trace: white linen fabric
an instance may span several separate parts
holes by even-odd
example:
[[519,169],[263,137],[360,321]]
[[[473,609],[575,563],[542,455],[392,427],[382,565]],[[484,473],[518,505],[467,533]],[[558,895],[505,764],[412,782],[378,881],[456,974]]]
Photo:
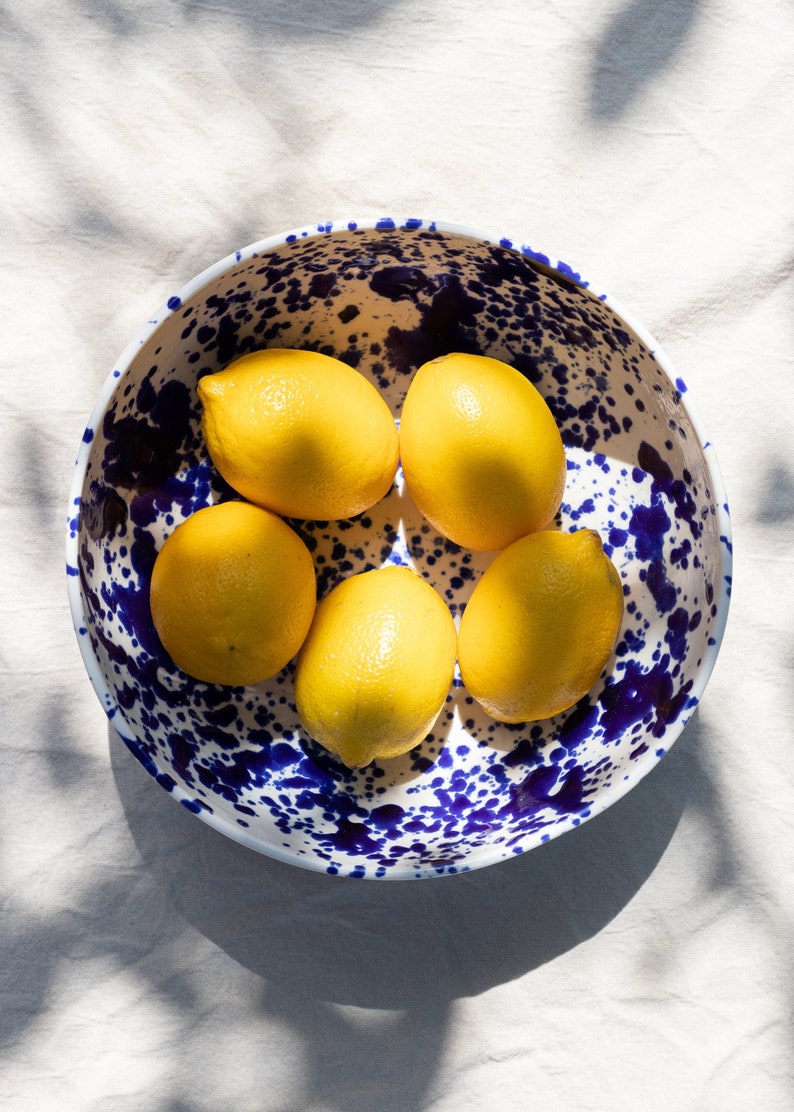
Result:
[[[0,605],[0,1105],[9,1112],[423,1112],[538,1108],[584,1112],[775,1112],[794,1107],[794,853],[792,813],[794,464],[792,460],[794,8],[789,0],[432,0],[5,0],[0,7],[0,207],[2,323],[0,417],[3,589]],[[568,262],[620,300],[661,341],[687,386],[719,455],[735,528],[735,590],[724,646],[699,710],[667,757],[637,789],[604,814],[529,855],[464,876],[390,885],[326,877],[271,861],[226,840],[173,802],[143,771],[109,727],[80,660],[67,607],[63,555],[67,495],[78,444],[101,383],[150,312],[204,267],[255,239],[321,220],[367,216],[430,217],[506,235]]]

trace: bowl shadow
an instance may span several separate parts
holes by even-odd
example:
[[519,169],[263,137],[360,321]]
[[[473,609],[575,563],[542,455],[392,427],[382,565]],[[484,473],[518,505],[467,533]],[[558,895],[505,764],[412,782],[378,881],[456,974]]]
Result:
[[522,976],[565,953],[605,928],[636,894],[657,866],[696,790],[701,728],[696,713],[670,752],[636,787],[602,814],[529,853],[473,872],[417,882],[356,880],[327,876],[270,859],[231,841],[197,819],[153,783],[143,789],[148,776],[113,729],[109,727],[110,760],[117,790],[131,834],[147,870],[179,915],[233,959],[267,983],[266,995],[281,1009],[285,1000],[321,1001],[370,1009],[430,1009],[435,1013],[457,998],[473,996]]

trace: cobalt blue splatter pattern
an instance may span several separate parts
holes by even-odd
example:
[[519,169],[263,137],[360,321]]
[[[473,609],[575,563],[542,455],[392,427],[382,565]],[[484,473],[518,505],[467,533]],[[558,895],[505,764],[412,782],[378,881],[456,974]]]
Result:
[[[625,793],[660,760],[692,714],[712,669],[726,621],[730,588],[730,526],[719,470],[684,391],[653,340],[609,299],[591,288],[575,270],[521,245],[430,222],[384,220],[318,225],[239,250],[175,295],[128,350],[107,383],[80,446],[68,520],[67,573],[74,623],[89,674],[115,729],[160,785],[217,829],[262,853],[332,874],[372,878],[415,878],[457,873],[521,853],[585,821]],[[547,722],[505,727],[486,717],[456,677],[432,735],[406,757],[349,772],[302,733],[294,708],[292,664],[271,681],[249,688],[223,688],[194,681],[176,669],[153,631],[148,594],[153,561],[166,536],[188,515],[211,503],[236,497],[214,470],[202,443],[196,381],[245,353],[266,346],[306,348],[337,356],[375,382],[398,418],[412,373],[426,360],[455,350],[492,355],[518,368],[544,394],[561,428],[567,456],[567,484],[558,522],[562,529],[596,528],[623,580],[627,608],[619,642],[598,684],[574,709]],[[462,549],[439,536],[415,508],[399,475],[390,493],[374,509],[347,522],[290,522],[313,552],[320,598],[344,577],[388,563],[410,563],[442,594],[456,619],[491,556]]]

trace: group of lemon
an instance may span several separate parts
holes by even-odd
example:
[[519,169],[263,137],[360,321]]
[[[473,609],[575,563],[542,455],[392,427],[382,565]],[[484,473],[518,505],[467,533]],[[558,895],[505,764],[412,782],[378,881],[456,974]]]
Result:
[[[244,500],[215,504],[191,514],[169,534],[154,563],[150,599],[155,629],[177,667],[209,684],[248,685],[273,676],[295,657],[295,703],[303,729],[352,768],[407,752],[429,734],[446,700],[457,661],[465,688],[494,720],[513,723],[547,718],[573,705],[593,687],[614,647],[623,617],[623,593],[619,575],[592,529],[566,533],[550,528],[563,496],[567,461],[557,424],[543,397],[519,371],[494,358],[454,352],[426,363],[416,372],[405,396],[399,430],[383,397],[364,375],[331,356],[295,349],[267,349],[241,357],[221,371],[199,379],[203,437],[213,465]],[[426,580],[407,566],[388,566],[351,576],[318,602],[312,554],[284,519],[348,519],[374,506],[392,487],[399,463],[416,507],[441,534],[464,548],[497,553],[474,588],[457,628],[446,602]]]

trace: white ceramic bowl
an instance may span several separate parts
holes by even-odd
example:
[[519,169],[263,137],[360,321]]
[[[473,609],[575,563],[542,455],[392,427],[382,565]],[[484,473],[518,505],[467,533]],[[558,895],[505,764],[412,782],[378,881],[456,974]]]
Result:
[[[372,878],[416,878],[461,872],[523,852],[589,819],[631,789],[664,756],[691,716],[715,663],[728,612],[731,558],[729,513],[716,459],[685,389],[655,340],[620,307],[570,268],[519,244],[436,222],[387,220],[323,224],[267,239],[221,260],[169,299],[126,350],[101,392],[80,445],[68,515],[67,570],[73,622],[91,681],[116,731],[161,786],[215,829],[260,852],[327,873]],[[292,665],[271,682],[237,690],[195,682],[173,666],[154,633],[148,605],[149,572],[162,541],[180,520],[202,506],[233,495],[212,468],[202,441],[195,381],[247,351],[265,346],[304,347],[336,355],[372,379],[398,417],[411,376],[425,360],[454,350],[499,357],[521,370],[547,398],[561,429],[569,464],[560,527],[597,529],[623,580],[627,607],[619,643],[596,688],[571,711],[545,722],[503,727],[478,710],[457,677],[433,735],[407,756],[350,773],[302,734],[293,705]],[[471,553],[441,539],[412,505],[399,476],[390,494],[370,512],[343,522],[293,522],[314,554],[320,597],[345,576],[389,562],[409,562],[440,591],[457,617],[490,556]]]

